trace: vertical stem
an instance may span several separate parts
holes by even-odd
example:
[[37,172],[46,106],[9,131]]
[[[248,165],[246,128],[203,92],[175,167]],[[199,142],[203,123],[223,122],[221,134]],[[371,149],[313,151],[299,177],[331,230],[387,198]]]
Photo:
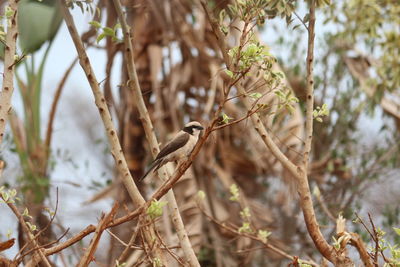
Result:
[[303,166],[300,174],[298,177],[298,192],[300,200],[300,204],[308,231],[314,243],[323,256],[332,262],[335,262],[335,254],[331,245],[326,241],[321,232],[316,217],[313,205],[312,196],[310,190],[308,179],[308,164],[309,164],[311,148],[313,132],[313,121],[314,99],[313,61],[314,57],[315,19],[315,0],[310,1],[308,32],[308,45],[306,62],[307,74],[306,80],[307,84],[306,91],[306,124],[305,122],[306,138],[303,153]]
[[313,121],[314,99],[314,85],[313,72],[314,50],[315,28],[315,2],[316,1],[312,0],[310,4],[309,18],[308,33],[308,45],[306,63],[306,69],[307,73],[306,82],[306,127],[306,137],[304,149],[303,154],[303,162],[304,170],[307,174],[309,160],[310,156],[311,148],[313,133]]
[[5,47],[3,79],[2,89],[0,93],[0,145],[2,141],[4,136],[7,117],[11,109],[11,102],[12,96],[14,89],[14,77],[15,61],[14,57],[16,52],[16,42],[18,34],[17,29],[17,8],[18,0],[9,0],[9,7],[13,12],[10,18],[7,18],[7,22],[8,21]]

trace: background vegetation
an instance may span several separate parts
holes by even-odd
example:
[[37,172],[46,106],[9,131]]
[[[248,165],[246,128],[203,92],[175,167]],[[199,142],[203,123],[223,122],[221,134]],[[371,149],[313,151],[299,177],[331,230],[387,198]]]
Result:
[[[148,266],[400,266],[399,149],[400,97],[400,4],[395,0],[357,0],[332,2],[325,0],[234,0],[203,1],[176,0],[94,1],[2,0],[2,26],[0,34],[4,67],[0,103],[1,210],[9,220],[0,221],[0,265],[53,266]],[[168,166],[142,182],[138,181],[157,152],[184,124],[192,120],[200,121],[206,128],[201,139],[189,159]],[[83,71],[85,80],[66,82],[76,70]],[[61,45],[52,45],[58,41],[74,41],[69,52]],[[76,128],[64,126],[65,113],[69,115]],[[73,56],[60,67],[63,56],[72,52]],[[46,65],[57,66],[46,72]],[[60,183],[60,176],[69,178]],[[80,88],[71,94],[72,87]]]

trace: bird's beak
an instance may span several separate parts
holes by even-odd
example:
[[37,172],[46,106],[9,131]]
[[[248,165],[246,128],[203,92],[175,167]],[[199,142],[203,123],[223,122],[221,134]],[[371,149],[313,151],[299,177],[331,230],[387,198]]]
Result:
[[201,126],[198,126],[199,131],[200,130],[204,130],[205,129]]

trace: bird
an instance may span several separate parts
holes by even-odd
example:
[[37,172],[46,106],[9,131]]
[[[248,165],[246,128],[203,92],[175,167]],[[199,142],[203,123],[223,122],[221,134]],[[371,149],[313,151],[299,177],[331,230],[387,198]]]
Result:
[[191,121],[185,125],[183,129],[178,132],[172,140],[171,140],[163,147],[154,160],[150,165],[149,168],[143,176],[138,180],[140,181],[144,180],[151,171],[155,172],[162,166],[169,162],[177,161],[185,157],[188,157],[194,148],[199,138],[200,133],[204,128],[199,122],[195,121]]

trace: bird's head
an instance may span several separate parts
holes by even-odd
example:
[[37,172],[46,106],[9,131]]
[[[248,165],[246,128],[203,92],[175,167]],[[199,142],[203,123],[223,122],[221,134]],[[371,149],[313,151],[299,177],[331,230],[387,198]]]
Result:
[[184,126],[183,131],[195,136],[198,137],[201,131],[202,130],[204,129],[200,123],[196,121],[193,121],[188,123]]

